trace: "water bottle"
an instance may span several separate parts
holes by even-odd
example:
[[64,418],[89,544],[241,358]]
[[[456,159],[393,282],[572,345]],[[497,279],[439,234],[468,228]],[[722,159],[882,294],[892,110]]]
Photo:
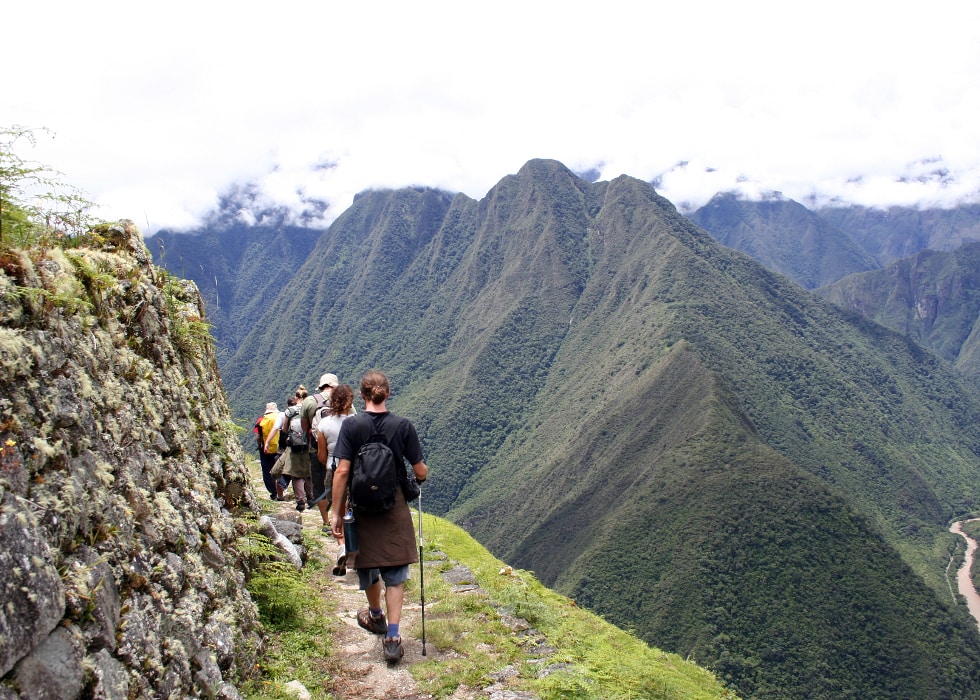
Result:
[[358,549],[358,545],[357,538],[354,515],[352,510],[348,508],[343,519],[343,524],[345,544],[345,549],[348,554],[355,553]]

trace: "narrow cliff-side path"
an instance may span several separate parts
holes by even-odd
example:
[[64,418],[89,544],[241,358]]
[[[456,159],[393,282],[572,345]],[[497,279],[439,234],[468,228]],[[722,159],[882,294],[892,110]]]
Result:
[[[330,566],[323,567],[321,575],[314,576],[312,584],[327,603],[326,607],[335,611],[335,635],[331,641],[332,654],[327,665],[331,670],[327,686],[332,697],[354,700],[413,700],[434,697],[421,691],[411,673],[412,665],[429,660],[443,660],[442,654],[432,643],[426,643],[423,654],[422,631],[422,605],[415,583],[421,583],[419,565],[412,565],[412,580],[403,608],[400,628],[405,654],[399,663],[389,664],[383,658],[381,637],[367,632],[357,624],[356,612],[367,605],[364,593],[358,589],[357,574],[351,569],[343,576],[332,576]],[[302,523],[304,534],[323,538],[322,555],[328,556],[336,553],[336,541],[322,530],[322,521],[318,511],[297,513],[293,502],[279,502],[277,517]],[[453,595],[466,595],[481,590],[467,575],[458,578],[462,566],[452,565],[448,574],[438,573],[448,565],[445,555],[437,552],[425,552],[425,581],[432,581],[431,576],[442,576],[453,584]],[[515,692],[495,684],[484,688],[458,687],[448,700],[533,700],[536,696],[529,693]],[[426,606],[432,606],[432,598],[426,598]]]
[[[343,698],[375,698],[387,700],[432,697],[420,694],[409,668],[423,659],[420,628],[421,606],[418,602],[407,601],[403,608],[401,627],[405,656],[398,664],[388,664],[383,660],[381,636],[371,634],[359,627],[356,618],[357,611],[366,605],[364,593],[358,589],[356,573],[351,570],[343,577],[330,577],[321,590],[334,601],[339,622],[333,643],[337,673],[333,684],[334,692]],[[426,645],[426,653],[430,657],[436,653],[431,645]]]
[[[357,574],[351,569],[343,576],[332,576],[330,565],[324,565],[322,573],[313,577],[312,584],[327,603],[327,609],[335,609],[336,623],[333,627],[336,631],[331,643],[333,651],[330,661],[331,677],[327,684],[333,696],[346,699],[403,700],[432,697],[421,693],[410,671],[411,666],[423,659],[421,639],[421,604],[407,596],[400,623],[405,653],[404,658],[397,664],[386,663],[383,658],[381,637],[363,630],[357,623],[356,616],[358,610],[366,606],[365,594],[358,589]],[[313,555],[328,557],[336,553],[336,541],[328,534],[322,532],[323,524],[318,510],[307,510],[301,514],[297,512],[293,501],[283,501],[276,504],[277,518],[301,523],[304,535],[322,539],[323,550]],[[426,653],[431,658],[435,651],[427,644]],[[417,564],[412,571],[412,577],[419,577]]]
[[[419,565],[413,565],[400,625],[405,654],[399,663],[389,664],[383,658],[381,637],[363,630],[356,621],[357,611],[367,605],[364,593],[358,589],[357,574],[351,569],[343,576],[334,576],[327,562],[311,580],[312,585],[335,616],[330,658],[322,665],[330,671],[323,683],[331,697],[352,700],[412,700],[434,697],[420,690],[411,672],[412,666],[425,661],[444,660],[444,656],[431,642],[426,644],[423,656],[422,629],[422,607],[419,592],[421,581]],[[294,500],[274,502],[272,508],[275,518],[301,524],[305,539],[319,539],[323,547],[310,556],[329,558],[337,552],[336,540],[322,530],[322,520],[318,510],[296,511]],[[449,561],[443,553],[426,551],[424,582],[438,575],[451,582],[451,595],[477,594],[480,590],[465,567]],[[484,688],[458,687],[448,700],[534,700],[534,694],[512,691],[496,683]],[[255,494],[264,494],[260,477],[254,485]],[[295,687],[296,697],[307,697],[302,687]],[[427,615],[433,602],[427,595]],[[417,524],[417,513],[413,511],[413,521]]]
[[[672,697],[708,700],[736,697],[705,670],[681,658],[650,647],[637,638],[581,609],[575,602],[545,589],[530,572],[518,571],[491,556],[460,527],[425,514],[424,565],[412,564],[400,626],[405,654],[398,664],[384,662],[381,638],[360,628],[355,615],[367,604],[354,571],[332,576],[336,542],[325,532],[319,511],[297,512],[293,501],[272,501],[258,497],[269,517],[258,524],[298,567],[300,559],[286,540],[305,543],[308,554],[299,588],[306,588],[301,615],[269,630],[268,652],[259,667],[268,676],[254,685],[257,697],[294,697],[312,700],[391,700],[439,697],[451,700],[539,700],[539,693],[572,697]],[[422,599],[427,640],[423,648]],[[418,537],[418,511],[414,507],[412,515]],[[263,494],[260,476],[253,492]]]

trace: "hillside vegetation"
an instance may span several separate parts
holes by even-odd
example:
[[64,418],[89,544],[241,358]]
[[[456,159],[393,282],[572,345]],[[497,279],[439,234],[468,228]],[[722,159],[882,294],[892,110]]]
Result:
[[731,193],[717,194],[705,205],[690,215],[691,220],[706,230],[722,244],[750,255],[770,269],[786,275],[805,288],[812,289],[835,281],[847,275],[881,267],[876,259],[849,235],[821,217],[820,212],[812,212],[797,202],[779,197],[758,201],[741,199]]
[[394,387],[391,409],[412,417],[420,432],[432,474],[427,493],[428,507],[462,525],[497,556],[575,598],[657,647],[699,660],[744,696],[795,698],[884,697],[969,697],[980,693],[980,639],[963,606],[954,606],[943,573],[956,540],[945,528],[949,517],[976,509],[980,492],[980,403],[949,366],[905,337],[845,312],[717,242],[681,215],[647,184],[628,177],[590,184],[553,161],[532,161],[479,200],[423,188],[364,193],[318,240],[310,256],[256,324],[232,329],[242,340],[221,371],[238,415],[252,418],[267,400],[283,400],[300,381],[309,385],[325,370],[352,384],[373,365],[387,371]]
[[914,339],[974,379],[980,379],[980,334],[977,330],[980,319],[980,243],[973,242],[949,252],[926,250],[895,262],[881,270],[852,275],[816,291],[829,300]]
[[285,283],[310,253],[317,237],[316,232],[282,224],[245,225],[240,222],[221,221],[209,228],[186,235],[162,230],[146,241],[156,263],[167,268],[172,274],[195,282],[208,307],[208,317],[219,353],[219,361],[223,363],[236,351],[242,329],[248,329],[259,320],[269,304],[281,291]]

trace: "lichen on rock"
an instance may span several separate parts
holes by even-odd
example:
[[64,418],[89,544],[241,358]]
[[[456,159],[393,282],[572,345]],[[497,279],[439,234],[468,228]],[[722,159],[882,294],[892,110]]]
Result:
[[[235,516],[255,512],[242,449],[224,395],[197,287],[154,269],[137,226],[122,221],[98,232],[95,246],[5,252],[0,271],[0,572],[0,675],[5,690],[27,696],[213,696],[249,676],[263,645],[256,609],[242,581],[246,560],[235,552]],[[47,672],[43,666],[53,654],[69,654]]]

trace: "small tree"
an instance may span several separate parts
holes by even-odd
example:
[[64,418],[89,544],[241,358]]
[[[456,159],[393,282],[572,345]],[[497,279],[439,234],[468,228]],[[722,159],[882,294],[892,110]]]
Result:
[[34,130],[20,126],[0,127],[0,246],[28,246],[39,240],[71,238],[85,232],[93,222],[88,212],[94,204],[81,195],[78,189],[65,184],[61,178],[63,174],[38,163],[21,158],[15,151],[15,145],[26,142],[33,146],[38,142]]

